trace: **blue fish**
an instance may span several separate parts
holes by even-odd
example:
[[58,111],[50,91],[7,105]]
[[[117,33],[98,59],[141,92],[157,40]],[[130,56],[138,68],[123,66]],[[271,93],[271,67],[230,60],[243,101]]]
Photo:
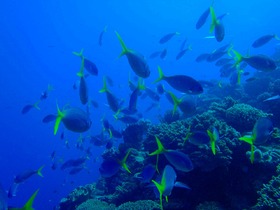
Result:
[[96,76],[98,75],[98,69],[96,65],[91,61],[84,57],[83,53],[83,49],[79,52],[81,53],[73,52],[73,54],[81,58],[82,59],[84,59],[84,67],[88,72],[90,74]]
[[198,81],[197,81],[191,77],[184,75],[165,76],[162,71],[160,67],[158,67],[159,74],[159,78],[154,82],[160,82],[158,81],[164,80],[171,86],[175,89],[181,92],[191,94],[200,94],[203,92],[203,88]]
[[142,183],[150,183],[150,182],[154,175],[156,171],[156,169],[154,165],[150,164],[148,164],[148,165],[144,167],[142,172],[141,175]]
[[129,49],[126,46],[124,42],[120,36],[117,32],[115,32],[121,44],[123,52],[119,55],[121,56],[125,55],[127,58],[130,65],[130,66],[137,76],[144,78],[146,78],[150,76],[150,72],[149,67],[144,57],[144,56],[137,52]]
[[196,24],[196,28],[197,30],[201,28],[205,23],[210,13],[210,8],[207,8],[201,15],[198,20]]
[[217,19],[213,8],[211,5],[210,9],[211,17],[212,17],[212,21],[210,31],[211,34],[215,29],[215,37],[218,42],[221,42],[224,38],[225,34],[225,30],[223,25],[221,21],[222,20]]
[[163,44],[167,42],[176,35],[180,35],[180,33],[178,32],[172,32],[174,33],[170,33],[163,36],[159,41],[160,44]]
[[270,119],[266,118],[259,118],[256,122],[253,129],[252,134],[253,135],[247,135],[239,138],[239,140],[245,141],[251,145],[251,155],[250,160],[252,164],[254,161],[254,145],[258,145],[263,144],[269,139],[273,131],[273,124]]
[[43,177],[43,174],[41,172],[44,167],[45,166],[41,166],[38,170],[28,170],[21,173],[15,176],[14,181],[14,183],[18,184],[23,182],[30,178],[32,176],[36,174],[42,177]]
[[268,34],[270,35],[266,35],[262,36],[253,42],[252,46],[253,48],[257,48],[260,47],[264,45],[274,38],[278,40],[280,40],[278,36],[275,34]]

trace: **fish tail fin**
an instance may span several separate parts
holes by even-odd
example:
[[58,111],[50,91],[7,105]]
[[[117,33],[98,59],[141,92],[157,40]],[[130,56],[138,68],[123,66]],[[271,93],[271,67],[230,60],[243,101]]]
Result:
[[84,77],[84,58],[85,60],[84,56],[82,56],[82,60],[80,70],[77,74],[77,76],[82,77]]
[[106,25],[105,24],[103,31],[106,32],[107,32],[107,30],[108,26]]
[[123,40],[117,31],[115,31],[115,33],[122,47],[122,51],[120,55],[118,56],[120,57],[124,55],[128,52],[129,52],[129,50],[126,46]]
[[103,93],[108,91],[106,80],[106,77],[103,77],[103,87],[100,91],[99,89],[99,93]]
[[192,132],[188,132],[186,136],[183,140],[184,140],[183,143],[183,147],[185,144],[185,143],[189,138],[192,134],[190,133]]
[[131,172],[128,167],[126,163],[126,161],[131,151],[131,147],[130,150],[129,148],[125,156],[121,162],[122,167],[129,173],[131,173]]
[[9,208],[9,210],[34,210],[33,205],[34,200],[36,197],[39,190],[40,189],[36,190],[25,204],[24,207],[20,208]]
[[168,92],[172,99],[174,104],[172,115],[174,115],[176,111],[178,106],[181,104],[182,100],[183,99],[179,99],[170,91],[168,91]]
[[155,185],[159,192],[160,196],[159,195],[160,199],[160,204],[161,210],[163,210],[163,206],[162,197],[164,190],[164,186],[163,186],[159,183],[155,182],[157,181],[152,180],[152,181]]
[[235,66],[239,64],[243,59],[242,55],[238,52],[232,49],[230,50],[234,53],[235,57],[234,60],[235,58],[236,63],[234,64]]
[[33,103],[34,108],[37,108],[35,109],[40,110],[40,107],[38,106],[40,102],[40,100],[38,100],[34,105]]
[[253,165],[254,159],[254,146],[255,145],[251,144],[251,150],[250,161]]
[[175,35],[180,35],[180,32],[175,32]]
[[139,78],[138,80],[138,84],[137,88],[140,90],[145,90],[146,88],[146,87],[142,78]]
[[274,37],[276,40],[280,40],[279,35],[278,37],[275,33],[274,36]]
[[166,150],[162,144],[157,136],[155,136],[158,148],[157,150],[149,154],[149,156],[157,155],[161,154],[166,151]]
[[187,48],[189,51],[192,51],[193,49],[191,44],[189,44]]
[[77,56],[82,58],[83,57],[83,53],[84,49],[80,49],[82,50],[79,52],[72,52],[73,54]]
[[37,170],[37,174],[41,177],[44,177],[41,171],[42,171],[42,169],[46,166],[44,165],[42,166]]
[[118,120],[118,117],[121,111],[120,109],[112,116],[117,120]]
[[242,136],[244,137],[240,137],[239,140],[244,141],[249,144],[252,145],[254,140],[254,137],[252,136]]
[[160,66],[158,66],[159,78],[153,82],[156,83],[164,79],[165,76],[164,75],[162,70]]
[[109,128],[108,130],[109,134],[109,138],[112,139],[113,135],[111,129]]
[[216,155],[216,150],[215,143],[216,145],[216,140],[213,134],[210,130],[207,130],[207,133],[210,138],[210,142],[211,148],[213,154]]
[[212,6],[209,7],[212,20],[210,28],[210,32],[211,34],[214,30],[217,24],[217,22],[216,15]]
[[237,71],[238,78],[237,76],[237,84],[240,85],[241,83],[241,75],[242,75],[244,71],[239,69]]
[[231,53],[233,49],[234,45],[233,46],[232,42],[227,50],[227,53],[229,57],[232,57]]
[[58,104],[56,104],[57,106],[57,112],[58,112],[55,123],[54,130],[54,135],[56,135],[61,121],[64,115],[60,110]]

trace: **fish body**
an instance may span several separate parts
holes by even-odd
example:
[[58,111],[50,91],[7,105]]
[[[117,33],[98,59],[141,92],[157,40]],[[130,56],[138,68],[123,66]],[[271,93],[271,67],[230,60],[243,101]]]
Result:
[[23,173],[16,175],[14,179],[14,183],[18,184],[21,183],[25,182],[28,179],[32,176],[36,174],[37,174],[42,177],[43,177],[42,172],[41,174],[41,170],[45,167],[43,166],[41,167],[37,170],[28,170],[23,172]]
[[275,95],[277,96],[273,96],[268,98],[264,100],[264,102],[267,101],[276,100],[280,99],[280,95]]
[[179,35],[181,33],[175,32],[174,33],[170,33],[163,36],[159,41],[160,44],[163,44],[167,42],[176,35]]
[[84,77],[81,77],[80,79],[79,94],[81,103],[85,105],[88,101],[88,88]]
[[156,169],[154,165],[150,164],[149,164],[143,168],[141,175],[142,183],[150,183],[150,182],[154,175],[156,171]]
[[225,34],[225,30],[223,25],[220,19],[219,21],[216,17],[213,7],[211,5],[210,9],[211,17],[212,17],[212,21],[210,31],[210,33],[214,30],[215,37],[218,42],[221,42],[224,38]]
[[207,8],[201,15],[198,20],[196,24],[196,28],[197,30],[201,28],[205,23],[210,13],[210,8]]
[[137,76],[144,78],[146,78],[150,76],[150,72],[149,67],[144,57],[144,56],[137,52],[129,49],[126,46],[124,42],[118,33],[116,31],[116,34],[121,44],[123,52],[119,55],[121,56],[125,55],[127,58],[130,66]]
[[253,48],[257,48],[262,46],[266,44],[274,38],[279,39],[275,34],[268,34],[270,35],[266,35],[262,36],[253,42],[252,46]]
[[185,49],[183,50],[182,50],[177,54],[176,59],[177,60],[181,59],[189,49]]
[[200,55],[196,58],[196,60],[195,61],[199,63],[206,60],[210,54],[208,53],[204,53]]
[[165,58],[167,54],[167,49],[166,48],[164,49],[163,50],[160,55],[161,60],[162,59],[166,59]]
[[60,169],[63,170],[64,170],[71,167],[79,167],[85,163],[88,158],[84,157],[76,159],[71,159],[62,164]]
[[194,131],[196,132],[192,132],[188,139],[190,143],[191,143],[198,146],[203,145],[209,144],[210,140],[210,138],[208,134],[206,133],[208,132],[200,131]]
[[244,57],[243,59],[247,64],[256,69],[259,70],[267,72],[275,70],[277,67],[277,66],[274,60],[264,55],[254,55],[256,56]]
[[105,26],[103,30],[101,32],[99,36],[98,42],[99,46],[102,46],[103,44],[103,37],[104,35],[107,31],[107,26]]
[[218,60],[217,60],[215,64],[215,66],[222,66],[226,64],[227,64],[233,60],[230,58],[222,58]]
[[162,52],[163,51],[157,51],[153,53],[148,57],[151,59],[153,59],[159,56]]
[[171,86],[175,89],[181,92],[191,94],[201,94],[203,91],[203,89],[199,82],[197,81],[191,77],[184,75],[166,76],[163,73],[160,67],[158,67],[159,75],[160,75],[156,82],[163,80],[164,80]]

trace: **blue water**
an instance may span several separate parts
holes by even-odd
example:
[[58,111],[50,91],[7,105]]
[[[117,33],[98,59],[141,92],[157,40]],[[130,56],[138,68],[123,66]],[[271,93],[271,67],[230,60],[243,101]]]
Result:
[[[114,79],[115,86],[110,88],[119,98],[123,98],[128,104],[130,92],[128,85],[128,72],[134,77],[125,57],[117,59],[121,51],[121,47],[113,31],[118,31],[128,47],[137,50],[147,57],[154,51],[161,50],[165,47],[169,50],[165,60],[158,59],[148,60],[151,71],[150,77],[145,80],[145,84],[152,88],[156,87],[152,82],[158,77],[157,68],[159,64],[166,75],[185,74],[198,79],[219,79],[218,69],[213,64],[205,63],[195,63],[195,59],[200,53],[211,52],[222,45],[232,42],[235,49],[245,54],[253,41],[262,35],[275,33],[279,35],[280,4],[278,0],[232,1],[215,1],[214,7],[217,14],[230,13],[223,20],[226,30],[226,36],[222,43],[217,43],[215,39],[205,39],[209,34],[210,19],[200,30],[195,30],[195,23],[203,11],[210,5],[211,1],[202,0],[188,1],[178,0],[168,1],[164,0],[120,1],[79,1],[75,0],[63,1],[59,0],[37,1],[30,0],[24,1],[9,0],[1,3],[0,12],[1,16],[0,21],[1,30],[0,37],[1,75],[0,79],[1,113],[0,181],[7,190],[12,183],[15,175],[27,169],[36,169],[45,164],[43,171],[44,178],[35,175],[20,186],[16,197],[9,200],[9,206],[22,206],[36,189],[41,188],[34,204],[35,209],[49,210],[77,186],[94,182],[99,176],[98,167],[101,161],[100,155],[105,148],[93,147],[93,157],[86,163],[90,173],[86,170],[74,176],[70,176],[64,171],[51,169],[50,153],[55,150],[62,162],[69,159],[81,157],[85,154],[74,147],[79,135],[68,131],[64,131],[69,139],[70,149],[66,148],[59,136],[64,129],[61,125],[57,136],[53,136],[53,123],[47,124],[42,123],[43,117],[51,113],[56,113],[56,100],[61,107],[67,104],[74,106],[82,107],[77,90],[73,90],[72,86],[78,78],[76,74],[80,67],[80,59],[72,54],[72,51],[80,51],[83,47],[85,56],[97,64],[99,71],[98,77],[90,76],[87,80],[91,98],[99,102],[99,108],[91,110],[92,127],[89,133],[95,135],[100,133],[102,128],[100,119],[105,115],[118,129],[124,129],[124,124],[114,121],[112,116],[113,112],[108,108],[105,95],[97,92],[102,88],[102,76],[107,75]],[[21,115],[21,109],[27,104],[34,103],[39,99],[41,92],[47,88],[48,84],[52,84],[55,90],[50,93],[47,99],[40,103],[40,112],[34,109],[25,115]],[[144,114],[144,118],[149,119],[154,123],[158,123],[158,115],[163,113],[167,109],[171,109],[172,105],[161,100],[161,109]],[[194,49],[188,53],[180,61],[175,61],[175,57],[185,36]],[[262,48],[249,50],[251,54],[261,54],[271,55],[277,42],[273,40]],[[163,46],[157,42],[163,35],[176,31],[181,32],[180,36],[175,37]],[[98,38],[100,33],[107,24],[108,29],[103,38],[103,47],[98,46]],[[142,110],[148,107],[152,101],[148,99],[139,101]]]

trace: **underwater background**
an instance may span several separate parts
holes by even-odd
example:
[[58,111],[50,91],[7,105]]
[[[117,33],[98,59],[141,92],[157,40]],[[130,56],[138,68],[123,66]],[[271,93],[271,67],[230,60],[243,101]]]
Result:
[[[128,1],[77,1],[73,0],[65,1],[56,0],[42,1],[11,1],[1,2],[0,34],[1,76],[0,81],[1,113],[0,181],[6,191],[13,185],[15,176],[29,169],[36,170],[43,166],[42,173],[44,177],[34,175],[19,185],[15,196],[8,199],[8,206],[22,207],[36,190],[40,189],[32,207],[42,210],[58,209],[60,201],[76,188],[99,180],[99,190],[103,188],[104,192],[91,198],[99,198],[113,192],[107,188],[116,188],[124,176],[134,177],[148,164],[155,164],[155,159],[146,155],[156,150],[155,136],[159,137],[166,149],[180,150],[189,156],[195,167],[189,172],[176,171],[178,180],[189,185],[192,190],[174,188],[168,202],[179,202],[183,195],[187,203],[171,207],[163,200],[163,209],[195,209],[201,202],[218,202],[221,209],[252,209],[258,201],[258,191],[280,172],[276,170],[280,156],[278,132],[279,120],[279,99],[264,100],[280,94],[280,75],[279,71],[280,43],[277,37],[259,48],[251,48],[252,43],[258,38],[268,34],[279,35],[280,5],[278,0],[232,1],[184,1],[180,0]],[[122,48],[115,32],[119,33],[127,47],[143,54],[151,71],[149,77],[144,79],[144,84],[156,93],[160,99],[156,100],[149,97],[138,98],[137,112],[138,122],[122,122],[114,118],[115,112],[110,109],[105,93],[98,93],[103,85],[103,77],[111,78],[113,84],[107,85],[111,92],[127,107],[132,91],[129,86],[129,79],[137,86],[138,79],[132,70],[125,56],[119,57]],[[164,75],[186,75],[198,81],[202,80],[211,82],[211,86],[204,88],[203,93],[190,95],[196,104],[196,112],[183,116],[181,110],[175,113],[182,116],[174,120],[173,106],[164,95],[157,94],[155,81],[158,77],[158,65],[162,68]],[[217,49],[228,44],[233,46],[223,55],[236,63],[236,57],[231,48],[246,56],[261,54],[273,59],[278,67],[271,71],[257,70],[249,65],[242,69],[245,73],[238,84],[229,82],[231,76],[221,77],[220,67],[208,61],[196,62],[197,57],[203,53],[212,53]],[[90,129],[82,134],[66,129],[64,125],[60,125],[57,135],[53,135],[54,122],[42,123],[45,116],[57,113],[57,103],[61,109],[68,106],[87,110],[92,123]],[[269,117],[274,126],[274,131],[266,143],[257,148],[263,153],[273,150],[273,154],[268,159],[251,162],[246,152],[250,151],[250,145],[237,139],[251,131],[259,117]],[[185,148],[183,142],[189,130],[207,130],[214,126],[219,130],[221,141],[235,142],[233,147],[221,143],[219,154],[214,155],[207,145],[195,145]],[[103,161],[102,154],[119,159],[123,158],[129,146],[136,150],[148,153],[142,156],[132,151],[134,159],[140,156],[143,164],[138,165],[132,160],[128,160],[127,164],[132,174],[122,170],[113,175],[118,181],[100,176],[99,168]],[[89,95],[88,105],[82,105],[79,95],[79,87],[81,59],[71,52],[80,52],[82,48],[85,57],[97,65],[98,75],[86,76]],[[202,13],[212,5],[217,15],[227,14],[221,20],[225,28],[225,35],[222,41],[218,42],[209,31],[211,23],[211,13],[203,27],[197,30],[195,26]],[[108,142],[97,146],[90,141],[91,137],[103,133],[108,134],[103,124],[105,118],[117,130],[126,132],[126,138],[144,141],[140,147],[137,142],[126,143],[123,147],[124,138],[113,138],[113,148],[106,148]],[[106,198],[101,200],[118,205],[124,202],[149,199],[159,203],[152,186],[145,187],[141,186],[131,191],[138,196],[126,199],[120,197],[118,202]],[[240,194],[231,201],[227,200],[231,192],[228,188],[216,184],[215,176],[228,178],[234,180],[232,185],[240,184]],[[69,171],[59,169],[68,159],[88,158],[81,164],[83,169],[72,176]],[[275,195],[268,205],[258,209],[280,209],[279,194]],[[226,113],[232,106],[242,103],[242,116]],[[181,59],[175,59],[185,38],[186,46],[192,46]],[[172,91],[178,98],[183,95],[165,81],[161,81],[167,91]],[[172,32],[180,32],[164,44],[160,44],[159,39]],[[153,58],[149,57],[153,52],[167,50],[166,56]],[[160,155],[159,166],[161,174],[168,161]],[[205,169],[203,163],[206,159],[215,162],[215,166]],[[68,207],[62,207],[59,209],[75,209],[78,203],[70,203]],[[141,137],[135,137],[134,129],[143,129]],[[179,139],[167,139],[168,132],[160,129],[169,131]],[[225,162],[223,150],[226,146],[230,151]],[[208,191],[214,194],[217,190],[217,196],[203,196]],[[32,105],[29,111],[23,113],[23,108],[27,105]],[[135,179],[125,178],[125,182],[140,182]],[[204,183],[214,181],[213,185],[199,185],[200,181]],[[199,151],[204,155],[199,159],[194,153]],[[39,100],[39,110],[32,106]],[[255,185],[246,189],[248,182]],[[43,92],[48,94],[40,100]],[[236,187],[233,191],[238,194]],[[221,197],[223,193],[228,195]]]

